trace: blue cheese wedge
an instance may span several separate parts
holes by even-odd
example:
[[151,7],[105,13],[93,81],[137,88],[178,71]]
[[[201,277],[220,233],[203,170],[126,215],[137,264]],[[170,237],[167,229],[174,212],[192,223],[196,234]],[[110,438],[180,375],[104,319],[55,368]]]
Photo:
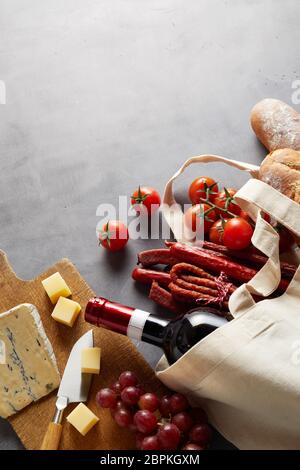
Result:
[[21,410],[32,402],[36,401],[53,391],[59,386],[60,378],[54,353],[50,342],[45,333],[40,316],[35,306],[28,304],[22,304],[4,313],[0,314],[0,416],[6,418]]

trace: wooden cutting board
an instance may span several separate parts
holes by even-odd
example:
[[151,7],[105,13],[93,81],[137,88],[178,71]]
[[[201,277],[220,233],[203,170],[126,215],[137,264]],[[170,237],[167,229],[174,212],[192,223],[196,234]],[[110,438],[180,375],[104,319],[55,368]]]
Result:
[[[95,396],[99,388],[108,386],[114,382],[123,370],[134,370],[148,390],[163,393],[164,389],[160,383],[155,377],[153,370],[148,365],[132,343],[125,337],[101,328],[94,328],[94,345],[101,347],[102,352],[101,365],[101,372],[99,376],[94,376],[87,404],[101,420],[84,438],[65,420],[60,448],[65,450],[82,449],[87,450],[135,449],[135,441],[133,433],[126,429],[119,428],[114,422],[108,410],[100,409],[95,402]],[[3,312],[21,303],[31,303],[35,305],[40,313],[45,330],[52,344],[57,360],[61,375],[73,345],[79,337],[92,327],[85,320],[82,312],[72,329],[54,321],[50,316],[53,307],[40,281],[57,271],[59,271],[71,289],[73,299],[81,304],[83,312],[87,301],[95,295],[72,263],[67,259],[63,259],[50,268],[44,273],[33,280],[25,281],[17,277],[10,265],[4,252],[0,251],[0,312]],[[48,424],[52,418],[55,410],[56,392],[29,406],[8,419],[26,448],[34,450],[39,449]],[[66,415],[77,405],[70,405],[65,414]]]

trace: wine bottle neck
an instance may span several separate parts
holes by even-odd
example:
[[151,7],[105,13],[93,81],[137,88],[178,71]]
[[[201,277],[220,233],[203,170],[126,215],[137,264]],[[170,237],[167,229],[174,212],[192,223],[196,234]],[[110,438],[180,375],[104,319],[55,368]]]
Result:
[[157,346],[162,346],[165,333],[165,328],[169,322],[153,315],[148,312],[119,304],[100,297],[90,300],[86,306],[85,315],[85,320],[92,324],[105,327],[111,330],[125,335],[134,340],[147,342]]
[[126,333],[129,338],[139,341],[142,340],[143,333],[144,327],[150,315],[150,313],[139,309],[134,309],[131,314]]
[[159,347],[163,348],[167,331],[167,326],[169,323],[169,321],[158,317],[154,315],[150,315],[146,320],[143,330],[141,339],[146,342]]

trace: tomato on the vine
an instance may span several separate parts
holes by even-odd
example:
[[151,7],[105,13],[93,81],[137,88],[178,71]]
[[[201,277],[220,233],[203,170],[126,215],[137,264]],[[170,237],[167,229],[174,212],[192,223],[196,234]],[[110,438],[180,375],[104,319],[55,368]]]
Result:
[[129,237],[127,226],[122,222],[118,220],[110,220],[104,225],[99,235],[99,243],[105,248],[113,252],[120,250],[125,247],[128,241]]
[[231,188],[224,188],[224,190],[220,191],[216,197],[214,203],[215,203],[217,207],[218,207],[224,210],[222,210],[216,211],[221,215],[229,217],[231,215],[225,213],[224,209],[235,215],[239,215],[241,211],[240,207],[235,200],[234,195],[235,195],[237,191],[235,189]]
[[209,177],[203,176],[195,179],[191,184],[189,188],[189,198],[193,204],[198,204],[208,197],[208,200],[213,203],[218,193],[218,185],[216,181]]
[[240,217],[244,219],[249,222],[251,222],[251,219],[249,215],[246,211],[242,210],[241,210],[239,214],[239,218]]
[[161,199],[159,193],[153,188],[146,186],[139,186],[139,188],[132,194],[131,199],[131,203],[137,213],[145,211],[150,215],[157,211],[161,203]]
[[246,248],[250,245],[253,233],[253,229],[251,225],[244,219],[240,217],[233,217],[227,221],[224,228],[223,243],[227,248],[234,250],[240,250]]
[[209,240],[213,243],[222,245],[223,244],[224,230],[225,225],[228,220],[229,219],[219,219],[213,224],[209,231]]
[[[186,211],[185,216],[185,223],[187,227],[195,233],[200,233],[202,229],[204,233],[207,233],[217,218],[215,211],[207,204],[197,204],[191,207]],[[205,212],[210,211],[207,213]]]

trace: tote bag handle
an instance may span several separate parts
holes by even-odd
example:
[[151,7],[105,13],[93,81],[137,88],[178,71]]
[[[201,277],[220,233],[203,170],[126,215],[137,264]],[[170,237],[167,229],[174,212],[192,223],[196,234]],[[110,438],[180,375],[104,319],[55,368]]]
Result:
[[[266,212],[296,235],[300,237],[300,206],[270,186],[256,179],[258,175],[259,167],[254,165],[211,154],[204,154],[189,158],[169,180],[166,184],[163,197],[162,212],[165,219],[172,230],[177,241],[190,243],[190,238],[184,230],[184,215],[180,205],[176,202],[173,191],[174,181],[191,165],[197,163],[223,163],[248,173],[253,177],[236,193],[235,198],[243,210],[247,211],[256,224],[252,240],[253,245],[263,252],[269,259],[260,271],[247,283],[242,285],[230,296],[229,307],[233,317],[241,314],[255,304],[252,294],[266,297],[276,290],[281,278],[279,254],[279,236],[269,223],[262,218],[261,211]],[[300,288],[300,273],[298,269],[286,293],[291,293],[294,288]]]
[[174,175],[170,178],[165,187],[163,198],[162,211],[164,218],[171,229],[177,241],[189,243],[191,238],[184,228],[184,215],[181,206],[176,202],[173,191],[173,183],[185,170],[189,166],[196,163],[210,163],[212,162],[223,163],[238,169],[249,173],[252,177],[257,178],[259,167],[251,164],[230,159],[217,155],[203,154],[203,155],[191,157],[184,163]]
[[[253,220],[256,220],[256,224],[252,239],[253,245],[265,254],[269,259],[262,268],[249,282],[242,285],[230,296],[229,303],[229,309],[233,316],[237,316],[243,313],[255,304],[252,294],[266,297],[273,293],[277,288],[281,278],[279,251],[279,236],[276,230],[266,221],[262,218],[262,211],[266,212],[288,229],[296,236],[300,237],[300,205],[283,195],[272,187],[261,181],[256,179],[251,179],[236,193],[235,198],[242,209],[248,212]],[[295,288],[300,288],[300,274],[299,267],[286,292],[289,293]]]

